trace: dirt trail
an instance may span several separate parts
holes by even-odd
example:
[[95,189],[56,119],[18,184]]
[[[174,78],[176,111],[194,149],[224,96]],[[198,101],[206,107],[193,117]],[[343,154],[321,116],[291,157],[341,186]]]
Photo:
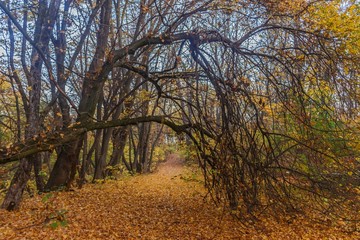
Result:
[[[55,192],[44,202],[44,196],[38,196],[23,201],[20,211],[10,212],[0,210],[0,240],[21,239],[115,239],[237,239],[328,239],[329,234],[335,239],[360,239],[359,235],[353,236],[347,235],[337,230],[309,224],[305,222],[295,222],[291,225],[277,223],[273,221],[264,221],[245,227],[223,211],[223,208],[214,206],[210,201],[204,201],[205,190],[202,183],[194,179],[194,173],[185,166],[179,155],[173,154],[168,156],[167,161],[161,164],[155,173],[133,177],[128,177],[115,181],[114,180],[96,184],[87,184],[81,189],[70,192]],[[57,226],[53,230],[50,225],[57,220],[62,220],[68,223],[66,227]],[[65,211],[64,216],[58,213]]]
[[174,177],[182,173],[184,169],[183,167],[184,163],[184,160],[180,158],[181,157],[177,154],[170,154],[169,156],[168,154],[167,160],[163,163],[159,165],[158,174],[167,176],[172,177]]

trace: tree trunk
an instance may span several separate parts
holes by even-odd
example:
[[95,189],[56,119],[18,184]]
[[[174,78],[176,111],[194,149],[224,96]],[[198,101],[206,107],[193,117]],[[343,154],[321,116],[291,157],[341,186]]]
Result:
[[71,172],[76,170],[76,166],[78,162],[78,158],[82,145],[83,136],[78,140],[70,143],[66,145],[63,145],[51,173],[48,181],[45,188],[48,190],[51,190],[65,185],[69,187],[70,182],[71,178]]
[[152,143],[150,151],[150,155],[148,161],[148,168],[150,172],[151,168],[151,167],[153,159],[153,154],[156,146],[159,140],[161,135],[162,135],[163,129],[163,125],[161,126],[158,125],[158,132],[155,138]]
[[[113,139],[113,148],[112,155],[109,162],[109,166],[113,167],[119,164],[121,158],[123,162],[128,171],[132,171],[130,165],[126,160],[124,156],[124,151],[126,144],[126,140],[128,136],[128,134],[127,127],[122,127],[115,131],[115,133]],[[106,175],[109,176],[111,175],[111,171],[106,171]]]
[[33,163],[34,167],[35,179],[38,192],[42,192],[44,191],[44,187],[45,185],[44,180],[40,172],[42,171],[42,163],[41,154],[36,154],[34,157]]
[[1,207],[10,211],[18,208],[24,191],[28,181],[30,179],[30,175],[32,166],[32,162],[27,159],[21,159],[19,167],[16,172],[12,179],[11,183]]
[[101,151],[99,159],[95,162],[95,167],[94,180],[99,179],[101,179],[105,177],[105,173],[106,163],[107,153],[109,145],[110,140],[112,135],[113,129],[111,128],[106,130],[105,129],[103,139],[101,147]]
[[[104,64],[103,59],[105,59],[105,52],[108,40],[111,12],[111,0],[107,0],[101,7],[100,18],[100,24],[97,36],[97,44],[94,56],[88,71],[85,75],[81,99],[79,105],[79,115],[77,121],[83,124],[91,120],[91,118],[94,114],[103,85],[105,76],[99,75]],[[49,181],[45,187],[49,189],[66,185],[69,186],[75,175],[79,155],[83,141],[83,137],[78,140],[71,143],[66,146],[63,146],[55,164],[53,171],[51,173]]]
[[[42,69],[44,60],[38,50],[39,48],[42,53],[46,53],[47,51],[50,39],[50,35],[55,23],[61,2],[60,0],[52,0],[48,6],[46,1],[39,1],[39,6],[38,17],[35,23],[34,40],[37,43],[38,49],[34,47],[32,50],[31,59],[31,65],[29,73],[26,75],[29,88],[29,105],[26,113],[27,125],[25,133],[25,138],[28,139],[37,135],[40,131],[40,123],[39,119],[41,88]],[[10,186],[2,205],[2,208],[12,210],[18,207],[24,190],[30,177],[32,166],[34,164],[37,187],[39,191],[43,191],[43,183],[39,174],[41,167],[41,160],[39,154],[36,154],[28,158],[21,160],[20,165],[13,178]]]
[[150,131],[151,127],[150,123],[142,123],[140,127],[139,134],[139,143],[138,147],[139,159],[139,163],[141,166],[141,171],[139,172],[145,173],[149,171],[150,170],[148,166],[149,152],[149,143]]

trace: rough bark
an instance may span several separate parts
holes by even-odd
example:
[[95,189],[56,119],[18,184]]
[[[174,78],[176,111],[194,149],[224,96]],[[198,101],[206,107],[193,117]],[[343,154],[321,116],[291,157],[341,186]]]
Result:
[[[127,127],[122,127],[114,131],[115,132],[112,140],[113,144],[112,154],[109,161],[109,166],[113,167],[117,166],[120,162],[122,160],[126,167],[129,172],[130,170],[130,166],[126,161],[124,158],[124,151],[128,134]],[[111,170],[106,170],[106,176],[111,176],[112,174]]]
[[[106,0],[101,8],[100,17],[100,24],[97,36],[97,44],[94,56],[88,71],[85,76],[84,81],[81,100],[80,99],[79,110],[80,115],[78,118],[78,122],[85,123],[89,121],[94,114],[104,81],[104,76],[99,75],[102,66],[104,65],[103,60],[106,56],[105,55],[109,35],[111,12],[111,7],[112,1]],[[73,142],[67,147],[63,148],[57,159],[56,163],[51,173],[49,181],[45,187],[49,189],[65,185],[70,185],[73,179],[70,175],[75,176],[76,166],[78,162],[79,153],[82,146],[83,137]]]
[[[42,70],[44,61],[47,61],[41,57],[47,50],[50,39],[50,35],[55,23],[60,5],[61,1],[59,0],[52,0],[48,6],[46,1],[39,1],[39,8],[38,17],[35,23],[34,38],[34,42],[37,43],[32,49],[30,70],[27,78],[29,89],[29,105],[26,113],[27,127],[25,131],[25,138],[28,139],[32,138],[39,133],[40,129],[39,115],[40,107]],[[10,210],[18,208],[23,192],[30,177],[31,169],[33,164],[35,169],[36,181],[39,192],[43,190],[43,183],[40,175],[39,174],[41,167],[41,160],[39,154],[34,154],[34,155],[21,159],[20,165],[13,178],[11,184],[1,207]]]
[[20,164],[18,169],[12,179],[10,187],[8,190],[4,200],[1,207],[10,211],[18,208],[24,191],[31,174],[32,164],[31,162],[25,159],[25,160],[20,161]]

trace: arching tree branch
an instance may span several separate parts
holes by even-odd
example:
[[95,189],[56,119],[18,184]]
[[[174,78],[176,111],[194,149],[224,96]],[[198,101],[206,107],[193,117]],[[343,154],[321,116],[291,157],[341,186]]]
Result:
[[186,132],[191,128],[201,131],[206,135],[211,137],[211,134],[199,126],[190,124],[178,125],[164,116],[147,116],[135,118],[121,119],[103,122],[89,122],[85,124],[72,124],[72,126],[65,131],[50,133],[49,134],[43,133],[33,137],[33,138],[21,143],[6,147],[0,148],[0,164],[3,164],[16,161],[33,154],[45,151],[50,151],[59,146],[75,140],[83,134],[89,131],[114,127],[127,126],[147,122],[154,122],[168,126],[178,134]]

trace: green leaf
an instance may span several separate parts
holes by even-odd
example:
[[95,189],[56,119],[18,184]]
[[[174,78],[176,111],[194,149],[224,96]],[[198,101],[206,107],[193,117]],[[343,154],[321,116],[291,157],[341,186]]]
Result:
[[55,221],[51,223],[50,226],[52,229],[56,229],[59,225],[57,221]]
[[42,202],[45,203],[54,195],[52,193],[48,193],[42,198]]
[[60,224],[62,227],[66,227],[68,224],[69,223],[65,220],[61,221],[60,220]]

